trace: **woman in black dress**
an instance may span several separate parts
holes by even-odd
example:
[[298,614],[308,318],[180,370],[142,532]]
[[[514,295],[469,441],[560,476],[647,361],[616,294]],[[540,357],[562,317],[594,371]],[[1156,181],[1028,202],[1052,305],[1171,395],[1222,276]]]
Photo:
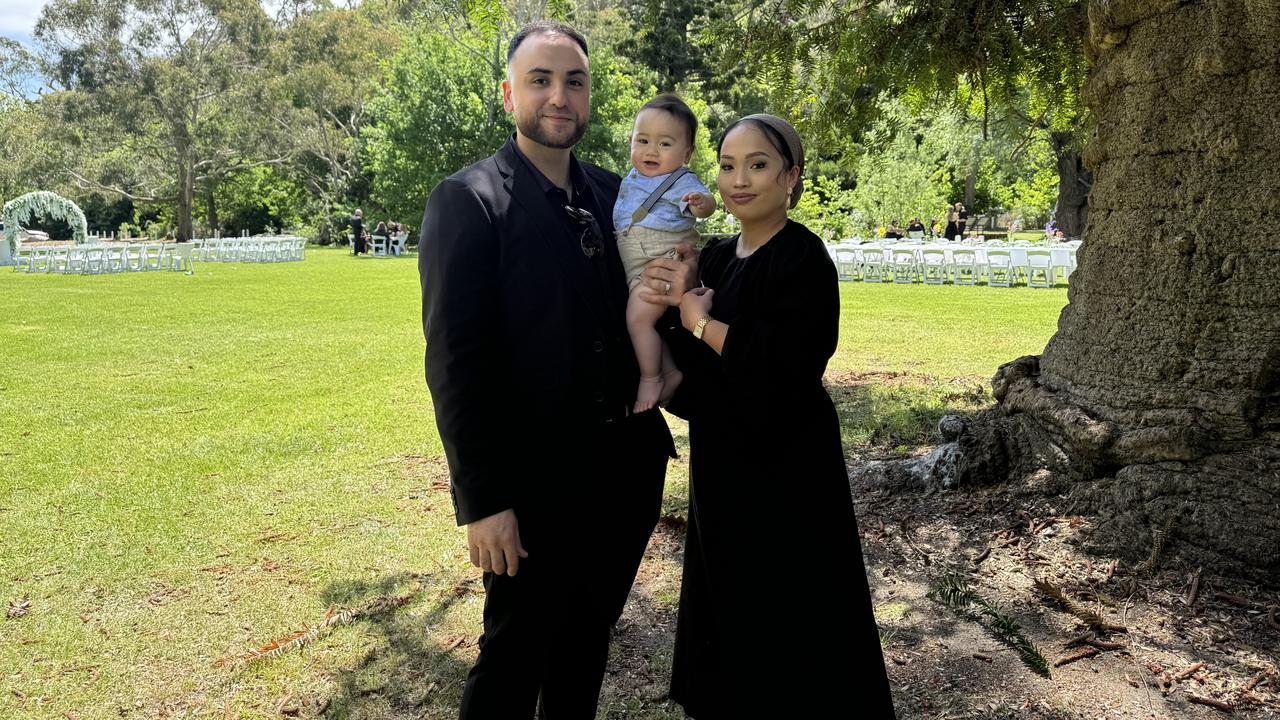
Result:
[[865,572],[835,409],[821,382],[826,363],[836,349],[840,300],[835,269],[819,237],[786,216],[802,192],[803,149],[796,131],[781,118],[754,114],[731,125],[721,141],[718,186],[726,207],[741,222],[741,235],[708,246],[697,261],[703,286],[687,293],[680,302],[681,322],[689,332],[674,331],[672,348],[687,377],[670,408],[689,419],[691,454],[690,508],[671,695],[693,718],[894,718],[893,709]]

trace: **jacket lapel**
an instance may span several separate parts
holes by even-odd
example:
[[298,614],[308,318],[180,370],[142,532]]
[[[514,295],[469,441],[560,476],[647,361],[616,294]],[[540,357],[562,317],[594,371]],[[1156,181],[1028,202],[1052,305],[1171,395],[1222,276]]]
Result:
[[543,242],[555,266],[566,284],[573,288],[583,302],[602,325],[607,325],[607,313],[601,277],[591,263],[603,261],[589,259],[582,252],[577,239],[563,218],[554,215],[554,209],[543,194],[538,180],[524,162],[514,155],[514,151],[507,144],[494,157],[503,178],[505,189],[532,221],[523,236],[534,242]]

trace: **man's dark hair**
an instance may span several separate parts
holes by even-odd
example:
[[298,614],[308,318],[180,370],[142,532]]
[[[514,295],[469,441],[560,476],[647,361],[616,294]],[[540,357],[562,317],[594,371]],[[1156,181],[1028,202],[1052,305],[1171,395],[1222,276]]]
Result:
[[671,115],[687,127],[689,144],[693,147],[698,123],[695,115],[686,103],[678,96],[672,93],[665,93],[657,96],[643,106],[640,110],[655,109],[663,111]]
[[511,59],[522,42],[527,38],[533,35],[562,35],[570,38],[581,48],[584,54],[589,57],[587,42],[583,35],[574,28],[564,23],[556,21],[538,21],[527,25],[520,29],[509,42],[507,56],[507,63],[510,64]]

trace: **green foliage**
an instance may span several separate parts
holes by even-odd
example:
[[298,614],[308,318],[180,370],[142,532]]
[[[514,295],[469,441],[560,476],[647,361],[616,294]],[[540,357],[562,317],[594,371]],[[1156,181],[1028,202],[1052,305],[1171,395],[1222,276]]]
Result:
[[[302,15],[283,29],[284,41],[279,62],[283,67],[276,92],[290,100],[290,112],[277,114],[277,121],[287,123],[298,142],[299,156],[288,165],[289,171],[308,190],[314,199],[309,208],[311,217],[324,218],[336,207],[363,204],[350,197],[366,186],[360,155],[359,133],[372,118],[366,111],[366,100],[379,90],[383,62],[402,44],[400,26],[386,22],[377,22],[376,5],[370,4],[355,10],[335,8]],[[314,235],[327,240],[329,230],[320,221]]]
[[1014,100],[1030,86],[1049,114],[1072,118],[1078,111],[1075,92],[1062,93],[1062,87],[1081,88],[1085,72],[1084,41],[1087,25],[1084,0],[908,0],[891,3],[867,2],[836,10],[825,0],[772,0],[745,22],[722,18],[708,27],[705,36],[727,52],[740,51],[768,82],[774,107],[799,120],[809,135],[823,148],[849,153],[875,120],[880,108],[872,100],[883,94],[904,100],[914,109],[976,103],[986,129],[992,112],[1019,103]]
[[481,40],[473,37],[474,45],[460,43],[426,29],[415,34],[388,63],[383,90],[369,101],[369,114],[376,120],[361,131],[369,170],[373,177],[372,191],[389,216],[417,222],[431,189],[448,175],[493,153],[512,130],[511,120],[503,110],[500,85],[505,58],[496,42],[490,43],[486,53]]
[[[215,200],[219,209],[219,229],[224,235],[235,236],[245,229],[251,234],[258,234],[272,230],[278,231],[298,229],[306,220],[300,213],[307,207],[306,191],[279,169],[268,166],[258,166],[232,174],[216,186]],[[207,224],[208,218],[202,207],[197,207],[196,216]]]
[[[205,177],[220,175],[243,165],[285,161],[290,153],[294,136],[272,118],[280,100],[271,90],[269,63],[274,29],[257,0],[194,0],[180,3],[134,0],[106,3],[55,0],[44,7],[34,35],[48,49],[57,81],[77,96],[63,105],[65,121],[77,124],[101,117],[109,122],[111,133],[76,137],[85,143],[77,179],[87,189],[112,191],[144,202],[172,202],[176,205],[179,236],[190,235],[194,186]],[[127,150],[126,162],[113,162],[113,155],[121,146]],[[119,170],[124,178],[110,177]]]
[[1024,662],[1036,672],[1050,678],[1050,667],[1048,662],[1032,642],[1023,635],[1020,625],[996,605],[988,602],[971,587],[967,578],[956,573],[942,577],[926,594],[958,613],[983,621],[995,636],[1018,651]]
[[591,52],[591,121],[586,133],[575,149],[575,153],[580,157],[622,175],[630,168],[630,138],[635,116],[641,106],[658,94],[646,70],[602,47]]
[[66,195],[72,194],[62,165],[71,149],[54,141],[52,135],[57,119],[47,114],[48,105],[0,94],[0,202],[39,189],[55,190]]

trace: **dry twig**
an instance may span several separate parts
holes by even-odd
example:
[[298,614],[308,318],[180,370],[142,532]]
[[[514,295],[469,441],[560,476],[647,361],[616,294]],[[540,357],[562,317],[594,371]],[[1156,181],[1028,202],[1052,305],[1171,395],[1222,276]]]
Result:
[[1206,667],[1206,663],[1202,662],[1194,664],[1191,666],[1176,674],[1171,678],[1175,681],[1181,681],[1189,678],[1197,672]]
[[1066,656],[1058,660],[1054,663],[1054,667],[1060,667],[1077,661],[1086,658],[1094,656],[1099,654],[1100,650],[1094,647],[1086,647],[1076,652]]
[[1245,692],[1250,692],[1262,682],[1269,675],[1269,671],[1264,669],[1258,672],[1244,685],[1243,690]]
[[1231,703],[1187,693],[1186,697],[1191,702],[1215,708],[1229,714],[1234,712],[1234,707]]

